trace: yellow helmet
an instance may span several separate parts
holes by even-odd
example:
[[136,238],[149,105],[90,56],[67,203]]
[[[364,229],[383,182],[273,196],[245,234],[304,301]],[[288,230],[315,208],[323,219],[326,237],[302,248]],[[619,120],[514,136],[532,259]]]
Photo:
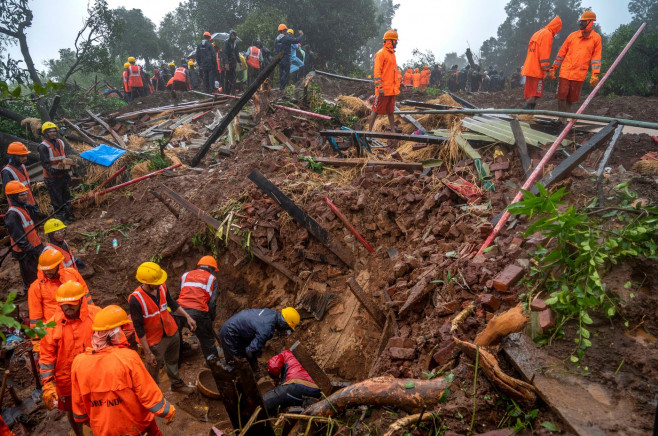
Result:
[[135,57],[132,57],[132,56],[128,58],[128,62],[130,63],[134,63],[136,61]]
[[292,34],[294,34],[294,30],[289,28],[288,30],[287,28],[287,33]]
[[47,234],[55,232],[61,230],[65,229],[67,227],[62,221],[58,219],[53,218],[46,221],[46,222],[44,226],[44,233]]
[[46,131],[50,129],[54,129],[58,130],[58,129],[57,125],[49,121],[42,124],[41,130],[42,134]]
[[300,321],[300,316],[297,310],[292,307],[285,307],[281,312],[282,316],[293,331],[299,325]]
[[105,331],[110,330],[130,322],[124,309],[116,305],[109,305],[98,312],[94,318],[92,325],[92,330],[97,331]]
[[130,65],[131,64],[127,62],[125,63],[124,64],[124,68],[128,68]]
[[167,279],[167,273],[157,264],[153,262],[143,262],[138,268],[136,273],[136,277],[138,281],[145,284],[157,286],[163,284]]
[[64,259],[64,255],[58,250],[53,248],[49,248],[44,250],[39,257],[38,264],[38,270],[52,270],[56,268]]
[[81,299],[85,296],[85,289],[83,285],[76,281],[70,280],[59,286],[56,292],[56,301],[61,304],[66,304],[77,301]]
[[189,60],[191,61],[188,61],[188,66],[192,66],[194,65],[194,61],[193,60]]
[[169,66],[175,66],[175,62],[171,62],[170,61]]

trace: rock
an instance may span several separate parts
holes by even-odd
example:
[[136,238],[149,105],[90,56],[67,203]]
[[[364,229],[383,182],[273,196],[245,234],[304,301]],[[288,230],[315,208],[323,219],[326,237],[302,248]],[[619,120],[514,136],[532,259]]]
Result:
[[489,166],[490,171],[497,171],[508,170],[510,166],[510,162],[508,161],[503,161],[495,163],[494,163],[490,165]]
[[505,269],[496,276],[493,284],[495,289],[504,292],[509,291],[512,286],[522,277],[525,272],[525,270],[519,266],[510,264],[505,267]]
[[396,336],[389,338],[387,343],[386,348],[412,348],[416,345],[412,338],[405,338]]
[[543,332],[555,327],[556,323],[553,313],[550,309],[546,309],[538,313],[538,317],[539,325]]
[[440,306],[436,308],[437,315],[441,316],[448,315],[455,313],[459,310],[460,310],[461,306],[460,302],[456,300],[442,304],[441,306]]
[[388,349],[392,360],[413,360],[416,354],[416,350],[413,348],[405,348],[393,347]]
[[184,267],[185,265],[185,260],[180,258],[176,259],[172,262],[173,269],[180,269]]
[[482,238],[486,238],[493,230],[493,226],[490,222],[486,222],[482,224],[478,227],[478,228],[480,232],[480,237]]
[[547,309],[547,306],[544,300],[538,298],[533,301],[532,302],[530,306],[531,310],[535,312],[541,312]]
[[521,258],[516,260],[516,264],[525,269],[528,269],[530,264],[530,263],[529,259]]
[[456,345],[453,341],[449,341],[447,345],[438,350],[432,357],[435,362],[440,366],[444,365],[457,356],[458,350],[456,349]]
[[396,278],[405,275],[409,270],[409,264],[402,260],[398,260],[395,264],[393,268],[393,271]]
[[480,299],[482,307],[487,311],[492,313],[497,311],[500,306],[500,300],[492,294],[483,294]]

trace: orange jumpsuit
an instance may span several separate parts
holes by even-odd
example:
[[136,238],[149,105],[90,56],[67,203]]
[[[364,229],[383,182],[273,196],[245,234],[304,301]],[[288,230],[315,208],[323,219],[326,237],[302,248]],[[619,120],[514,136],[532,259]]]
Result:
[[588,70],[591,64],[592,74],[599,75],[601,68],[601,57],[602,45],[601,36],[592,29],[587,35],[581,30],[571,33],[564,42],[558,53],[553,65],[554,68],[560,67],[559,77],[571,81],[584,81],[586,77]]
[[71,396],[71,366],[74,359],[77,355],[83,353],[87,347],[91,346],[92,328],[93,319],[100,310],[98,306],[88,305],[83,297],[81,305],[79,318],[74,320],[66,318],[63,312],[60,308],[53,317],[48,320],[58,323],[55,327],[47,329],[47,335],[41,340],[39,364],[42,383],[48,383],[54,379],[58,396]]
[[85,297],[87,303],[93,304],[88,288],[84,280],[75,268],[68,267],[60,267],[59,272],[59,276],[52,279],[46,277],[42,270],[38,270],[37,274],[37,278],[30,286],[28,293],[28,301],[29,321],[30,327],[34,327],[40,320],[44,322],[54,316],[60,306],[56,301],[56,293],[58,288],[61,284],[71,280],[81,283],[84,287],[86,292]]
[[419,87],[420,90],[424,90],[428,87],[430,79],[431,72],[430,71],[426,66],[421,72]]
[[555,17],[547,26],[534,33],[529,42],[526,58],[521,73],[523,75],[543,79],[546,73],[550,68],[550,58],[554,36],[562,29],[562,23],[560,17]]
[[73,403],[74,419],[78,422],[88,421],[95,436],[140,435],[148,428],[150,436],[152,430],[157,435],[159,431],[154,422],[154,414],[165,418],[170,414],[171,406],[147,371],[138,354],[129,348],[118,346],[109,346],[99,351],[90,348],[75,358],[72,368]]
[[413,77],[413,88],[419,88],[420,84],[421,74],[420,76],[419,70],[420,69],[416,68],[414,73],[412,77]]
[[407,69],[403,77],[403,84],[406,86],[411,87],[413,83],[413,71],[410,67],[409,69]]
[[386,41],[383,48],[375,54],[374,77],[375,91],[375,95],[378,95],[381,88],[384,92],[384,96],[393,96],[400,93],[399,89],[400,85],[399,77],[397,73],[397,66],[395,54],[391,41]]

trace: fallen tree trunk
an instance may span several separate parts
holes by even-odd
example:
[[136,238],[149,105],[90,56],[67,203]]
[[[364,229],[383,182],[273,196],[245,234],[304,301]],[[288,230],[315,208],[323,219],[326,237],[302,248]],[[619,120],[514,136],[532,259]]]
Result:
[[308,415],[329,417],[334,416],[349,407],[361,405],[384,407],[392,407],[410,411],[431,407],[438,404],[443,392],[452,384],[442,377],[438,377],[431,380],[405,379],[399,379],[391,377],[376,377],[351,385],[312,405],[305,410],[304,414]]
[[518,332],[522,330],[528,322],[528,318],[523,312],[522,303],[515,307],[501,314],[494,316],[488,323],[484,330],[477,335],[474,344],[480,346],[487,346],[499,343],[504,337],[512,333]]

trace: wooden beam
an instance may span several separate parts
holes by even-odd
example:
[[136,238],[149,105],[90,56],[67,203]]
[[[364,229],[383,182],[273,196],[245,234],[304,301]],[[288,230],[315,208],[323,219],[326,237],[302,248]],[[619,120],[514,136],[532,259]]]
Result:
[[340,79],[371,84],[373,83],[373,79],[363,79],[345,76],[340,75],[326,72],[318,70],[315,70],[316,75],[317,74]]
[[400,104],[408,106],[424,108],[433,109],[450,109],[459,108],[459,106],[446,105],[440,104],[435,104],[429,103],[410,100],[403,100]]
[[597,189],[599,201],[598,207],[604,207],[604,203],[605,201],[602,188],[603,174],[608,161],[611,156],[613,150],[622,132],[624,127],[623,125],[619,125],[615,131],[614,135],[609,144],[599,165],[597,172]]
[[355,263],[355,259],[353,254],[348,247],[341,243],[332,235],[325,230],[322,226],[299,207],[270,181],[258,171],[254,170],[249,174],[248,178],[253,182],[271,198],[285,211],[311,234],[336,255],[348,266],[353,269]]
[[106,123],[99,117],[94,114],[89,110],[85,111],[112,136],[120,147],[120,148],[127,149],[126,145],[120,136]]
[[[167,196],[189,211],[199,219],[209,225],[216,230],[220,227],[221,223],[174,191],[162,184],[157,185],[162,189]],[[264,253],[260,247],[252,245],[252,251],[253,255],[265,263],[271,266],[281,273],[296,284],[300,284],[299,278],[281,264],[272,260],[271,258]],[[229,238],[239,246],[242,246],[242,240],[231,232]]]
[[451,92],[446,93],[449,94],[456,102],[460,104],[465,108],[473,109],[477,109],[478,107],[466,100],[462,98]]
[[92,144],[94,147],[99,145],[99,144],[88,136],[83,130],[76,126],[76,125],[66,118],[62,118],[62,121],[69,126],[79,134],[88,144]]
[[370,296],[365,293],[365,292],[357,282],[355,278],[352,275],[347,281],[348,286],[353,294],[370,315],[379,327],[383,329],[386,323],[386,317],[382,310],[377,306]]
[[[547,187],[567,177],[571,172],[575,168],[586,158],[589,153],[602,145],[613,135],[618,123],[616,121],[612,121],[600,131],[591,137],[586,143],[581,146],[568,158],[563,161],[539,182],[545,187]],[[529,190],[535,194],[539,192],[536,184]]]
[[231,122],[240,112],[278,64],[283,57],[283,52],[274,58],[272,62],[267,67],[262,70],[254,82],[249,86],[245,92],[213,131],[191,161],[191,166],[196,167],[198,165],[209,150],[211,146],[224,132]]
[[395,140],[416,142],[434,144],[443,144],[451,139],[447,137],[428,135],[410,135],[398,133],[384,132],[356,131],[350,130],[324,130],[319,133],[323,136],[331,136],[350,137],[355,134],[368,138],[390,139]]
[[367,166],[384,168],[403,169],[411,171],[422,171],[424,168],[422,163],[410,162],[390,161],[370,160],[354,158],[355,159],[325,158],[319,157],[314,159],[315,162],[331,166],[341,166],[352,167]]
[[330,395],[334,390],[331,380],[313,358],[310,352],[306,348],[305,346],[298,341],[296,341],[289,349],[302,366],[308,373],[320,389],[325,396]]
[[531,168],[531,160],[529,156],[527,146],[523,132],[519,120],[516,118],[510,121],[510,125],[514,136],[515,142],[522,164],[523,169],[526,177],[529,175]]

